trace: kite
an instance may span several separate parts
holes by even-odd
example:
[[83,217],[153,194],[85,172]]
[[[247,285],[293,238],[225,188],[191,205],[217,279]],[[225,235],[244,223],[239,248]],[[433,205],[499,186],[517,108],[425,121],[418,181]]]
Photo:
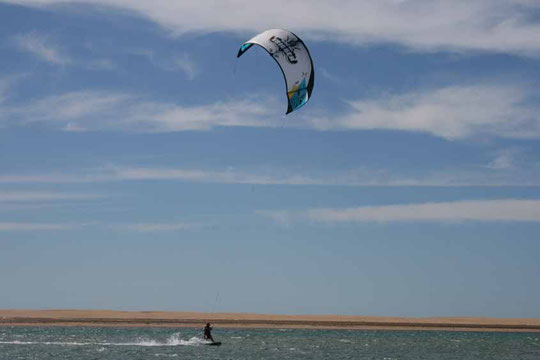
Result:
[[305,105],[311,96],[314,84],[314,72],[312,59],[308,50],[303,41],[294,34],[286,30],[278,29],[270,29],[259,34],[242,44],[238,53],[237,58],[241,56],[250,48],[255,44],[260,46],[266,50],[278,64],[283,74],[286,86],[288,105],[286,115]]

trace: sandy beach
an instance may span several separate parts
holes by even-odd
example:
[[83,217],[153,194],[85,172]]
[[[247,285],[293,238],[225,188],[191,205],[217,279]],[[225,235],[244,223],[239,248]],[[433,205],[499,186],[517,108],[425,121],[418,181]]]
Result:
[[209,321],[217,327],[230,328],[240,328],[244,327],[255,328],[356,329],[417,330],[481,331],[540,332],[540,319],[510,318],[448,317],[419,318],[326,315],[279,315],[240,313],[167,312],[161,311],[123,311],[101,310],[0,310],[0,326],[130,326],[179,327],[199,327]]

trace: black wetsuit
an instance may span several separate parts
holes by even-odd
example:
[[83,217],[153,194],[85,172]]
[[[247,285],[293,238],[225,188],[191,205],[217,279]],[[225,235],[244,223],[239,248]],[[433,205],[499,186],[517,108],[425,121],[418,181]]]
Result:
[[212,327],[206,326],[205,326],[203,330],[204,332],[204,339],[208,340],[212,340],[210,341],[214,342],[214,340],[211,334]]

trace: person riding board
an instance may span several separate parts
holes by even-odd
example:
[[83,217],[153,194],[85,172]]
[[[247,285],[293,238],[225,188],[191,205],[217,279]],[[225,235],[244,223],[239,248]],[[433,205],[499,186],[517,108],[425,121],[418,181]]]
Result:
[[210,324],[211,323],[207,323],[203,330],[204,335],[204,339],[207,340],[211,340],[209,341],[215,342],[211,334],[212,329],[213,329]]

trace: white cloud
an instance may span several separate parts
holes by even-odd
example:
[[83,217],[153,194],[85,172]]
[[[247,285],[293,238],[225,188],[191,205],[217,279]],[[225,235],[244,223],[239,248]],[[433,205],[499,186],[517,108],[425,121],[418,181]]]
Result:
[[41,183],[63,184],[72,183],[85,183],[92,182],[109,181],[108,178],[99,175],[91,174],[78,174],[56,173],[48,173],[46,174],[34,174],[4,175],[0,175],[0,183],[9,184]]
[[218,126],[285,127],[316,129],[323,131],[378,129],[424,132],[451,140],[477,136],[495,136],[505,138],[540,138],[540,117],[536,108],[525,104],[528,94],[525,89],[517,86],[491,85],[470,85],[466,86],[453,86],[405,94],[383,96],[378,98],[348,101],[350,108],[347,113],[323,116],[311,110],[298,115],[294,122],[283,122],[282,102],[272,97],[256,96],[241,100],[230,100],[200,105],[185,106],[172,103],[146,100],[142,97],[126,93],[103,91],[81,91],[49,96],[29,102],[15,105],[3,104],[0,109],[5,115],[0,122],[0,126],[42,123],[68,131],[83,131],[92,130],[140,132],[169,132],[195,130],[209,130]]
[[480,135],[486,135],[511,138],[540,138],[540,117],[537,110],[523,104],[527,97],[527,93],[523,88],[508,86],[472,85],[470,86],[453,86],[402,95],[395,95],[369,100],[356,100],[348,102],[353,110],[342,116],[312,119],[312,124],[321,130],[360,129],[381,129],[425,132],[448,139],[457,139]]
[[143,233],[158,232],[164,232],[188,230],[196,229],[204,227],[202,223],[168,222],[154,223],[150,222],[130,223],[104,223],[98,222],[76,223],[59,223],[37,222],[0,222],[0,232],[20,232],[57,231],[76,230],[90,227],[111,230],[115,230],[137,232]]
[[180,55],[176,55],[172,57],[159,55],[152,50],[144,49],[131,49],[128,53],[144,57],[152,64],[162,70],[169,71],[177,71],[179,70],[183,72],[188,80],[192,80],[200,73],[200,68],[187,52]]
[[335,83],[342,83],[342,79],[338,76],[333,74],[326,69],[322,67],[318,68],[318,74],[323,75],[321,76]]
[[12,3],[43,7],[58,4],[92,4],[130,11],[152,20],[175,34],[222,31],[252,33],[277,26],[299,32],[305,37],[316,38],[362,45],[379,42],[390,42],[421,50],[434,50],[445,49],[458,50],[471,49],[514,53],[538,56],[540,52],[540,25],[530,15],[540,8],[540,2],[532,0],[462,0],[442,1],[420,0],[373,0],[336,2],[328,0],[309,1],[288,0],[260,1],[224,0],[217,2],[209,0],[200,0],[195,2],[162,0],[149,1],[145,0],[6,0]]
[[59,45],[55,44],[49,37],[34,32],[24,34],[20,34],[13,37],[13,40],[15,44],[20,50],[28,52],[34,55],[40,59],[49,63],[57,65],[68,65],[72,63],[71,58],[60,49]]
[[169,71],[177,71],[179,70],[183,72],[188,80],[193,80],[200,72],[199,66],[193,61],[188,53],[184,53],[180,55],[176,55],[172,57],[169,57],[158,55],[152,50],[140,49],[132,49],[128,53],[141,56],[147,59],[155,66],[162,70]]
[[185,74],[188,79],[189,80],[193,80],[198,73],[199,71],[198,67],[194,61],[185,53],[181,56],[178,56],[173,59],[173,66],[178,68],[182,70]]
[[180,222],[174,223],[142,223],[124,224],[113,226],[116,228],[122,230],[132,231],[139,232],[162,232],[175,231],[188,230],[200,227],[202,224],[196,224]]
[[269,115],[278,111],[272,106],[272,100],[232,100],[204,105],[185,106],[162,102],[145,101],[142,97],[129,94],[101,91],[80,91],[56,95],[48,96],[32,102],[8,106],[3,106],[0,110],[6,114],[3,121],[9,124],[23,124],[42,123],[69,131],[99,130],[141,132],[167,132],[193,130],[208,130],[218,126],[251,126],[258,127],[279,125],[278,119],[270,120]]
[[170,180],[203,183],[248,184],[257,184],[264,185],[273,184],[296,185],[336,185],[336,179],[319,178],[307,175],[279,175],[274,172],[264,172],[258,173],[232,169],[220,170],[191,169],[185,168],[157,167],[132,167],[108,165],[102,168],[87,170],[81,173],[73,173],[69,174],[63,173],[12,175],[0,175],[0,182],[5,184],[14,183],[20,184],[29,183],[82,183],[128,181],[151,181]]
[[116,68],[115,64],[111,59],[103,58],[73,58],[58,42],[53,40],[52,37],[46,34],[35,32],[30,32],[13,36],[11,40],[13,45],[20,50],[31,54],[37,57],[37,58],[50,64],[64,66],[76,66],[91,70],[112,70]]
[[520,150],[516,148],[507,148],[509,149],[504,149],[497,152],[495,158],[486,166],[491,169],[500,170],[511,169],[515,167],[516,156],[520,153]]
[[47,192],[48,191],[0,191],[0,203],[4,202],[8,203],[21,202],[39,202],[62,201],[66,201],[89,200],[102,198],[103,196],[95,194],[73,193]]
[[117,167],[110,169],[111,175],[117,179],[126,180],[175,180],[195,182],[235,184],[257,184],[261,185],[276,184],[299,185],[316,185],[329,184],[331,180],[318,179],[313,177],[298,175],[284,176],[268,173],[257,173],[241,171],[231,169],[222,171],[203,170],[197,169],[167,168],[141,168]]
[[318,223],[355,223],[378,222],[448,222],[471,221],[517,221],[540,222],[540,200],[499,199],[501,200],[477,200],[433,203],[366,206],[351,208],[315,208],[302,211],[259,211],[260,214],[269,217],[278,223],[285,224],[296,221],[306,220]]
[[504,168],[491,166],[484,163],[456,168],[450,168],[434,171],[419,171],[413,174],[406,175],[382,168],[360,168],[344,170],[330,174],[288,172],[286,169],[240,169],[236,168],[216,169],[204,169],[176,167],[154,167],[117,165],[111,164],[96,168],[80,169],[70,173],[14,174],[6,174],[0,175],[0,184],[20,184],[49,183],[53,184],[134,181],[176,181],[198,183],[244,184],[267,185],[374,186],[518,186],[538,186],[540,182],[539,164],[527,162],[520,162]]
[[11,231],[15,232],[24,231],[44,231],[65,230],[69,230],[73,229],[78,228],[83,225],[78,224],[66,223],[37,223],[15,222],[0,222],[0,231]]

